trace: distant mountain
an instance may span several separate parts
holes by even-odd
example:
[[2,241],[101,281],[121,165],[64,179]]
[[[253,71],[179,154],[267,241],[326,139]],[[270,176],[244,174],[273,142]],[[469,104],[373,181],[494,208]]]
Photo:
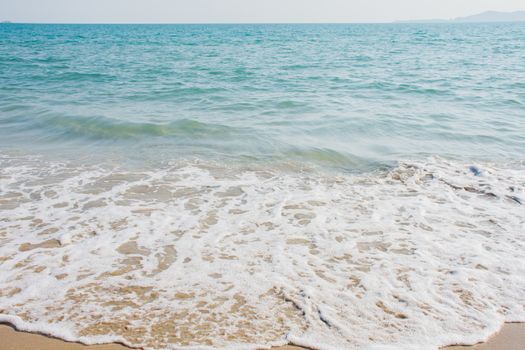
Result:
[[486,22],[525,22],[525,11],[505,12],[492,11],[488,11],[479,14],[465,17],[460,17],[453,19],[447,20],[441,19],[419,20],[400,21],[396,21],[396,23],[463,23]]
[[464,17],[460,17],[453,20],[455,22],[518,22],[525,21],[525,11],[506,12],[488,11],[476,15]]

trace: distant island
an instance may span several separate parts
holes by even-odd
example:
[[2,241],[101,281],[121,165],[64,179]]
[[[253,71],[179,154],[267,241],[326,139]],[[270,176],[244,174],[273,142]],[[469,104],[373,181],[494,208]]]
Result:
[[487,11],[482,13],[470,16],[456,18],[447,20],[443,19],[414,20],[396,21],[396,23],[472,23],[495,22],[525,22],[525,11],[505,12],[491,11]]

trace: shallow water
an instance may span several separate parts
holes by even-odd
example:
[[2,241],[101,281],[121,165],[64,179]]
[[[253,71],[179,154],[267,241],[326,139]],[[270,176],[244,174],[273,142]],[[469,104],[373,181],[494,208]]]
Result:
[[129,154],[130,149],[136,159],[167,159],[195,156],[234,161],[298,160],[348,170],[370,169],[380,164],[393,164],[401,158],[439,154],[461,158],[514,159],[525,151],[525,84],[525,27],[521,24],[455,25],[207,25],[154,26],[68,25],[1,25],[0,30],[0,125],[1,145],[5,147],[45,148],[47,152],[64,152],[64,147],[73,148],[73,157],[93,152]]
[[155,349],[188,347],[253,348],[292,343],[322,349],[436,349],[443,345],[481,341],[507,321],[525,321],[525,209],[525,84],[525,28],[524,24],[412,25],[225,25],[141,26],[12,25],[0,25],[0,319],[25,329],[89,343],[113,341]]

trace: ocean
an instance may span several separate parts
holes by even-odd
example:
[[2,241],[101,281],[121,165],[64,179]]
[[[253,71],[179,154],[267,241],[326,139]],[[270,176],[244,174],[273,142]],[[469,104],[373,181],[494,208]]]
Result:
[[150,349],[259,349],[291,343],[321,350],[350,349],[437,349],[444,345],[477,343],[497,331],[504,322],[525,321],[525,23],[485,24],[98,25],[0,24],[0,320],[23,329],[90,344],[116,341]]

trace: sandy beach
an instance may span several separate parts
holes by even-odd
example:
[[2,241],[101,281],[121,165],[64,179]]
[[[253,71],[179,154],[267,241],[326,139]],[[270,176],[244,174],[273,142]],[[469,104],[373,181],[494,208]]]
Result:
[[[16,331],[12,326],[4,324],[0,324],[0,339],[2,339],[1,350],[123,350],[129,348],[119,344],[112,344],[91,346],[87,346],[77,343],[72,343],[52,338],[42,335]],[[443,348],[443,350],[523,350],[525,345],[525,323],[510,323],[505,325],[501,331],[490,339],[487,343],[471,346],[454,346]],[[277,348],[274,350],[300,350],[302,348],[291,345]]]
[[[128,1],[121,9],[134,12],[117,25],[107,13],[109,1],[72,1],[48,0],[40,11],[63,17],[57,22],[34,23],[41,1],[0,1],[0,340],[0,350],[136,349],[227,350],[455,350],[462,349],[525,350],[525,68],[525,22],[502,23],[390,23],[400,18],[388,6],[401,10],[407,18],[441,12],[445,1],[431,11],[428,4],[412,0],[413,6],[395,6],[391,0],[366,8],[394,17],[383,23],[355,22],[348,16],[359,13],[356,2],[308,0],[242,2],[247,14],[262,15],[273,2],[282,17],[276,24],[250,17],[239,23],[211,21],[195,12],[195,21],[175,21],[174,1],[162,0],[164,9],[145,0]],[[331,9],[342,21],[286,22],[286,18],[324,12]],[[450,0],[450,19],[480,11],[489,3],[469,6]],[[238,11],[238,6],[219,6],[215,0],[200,0],[211,5],[198,7],[216,13]],[[165,12],[167,21],[149,22],[147,11]],[[85,22],[74,16],[93,11],[93,19]],[[525,0],[498,0],[498,7],[504,2],[525,6]],[[9,8],[27,20],[8,18]]]

